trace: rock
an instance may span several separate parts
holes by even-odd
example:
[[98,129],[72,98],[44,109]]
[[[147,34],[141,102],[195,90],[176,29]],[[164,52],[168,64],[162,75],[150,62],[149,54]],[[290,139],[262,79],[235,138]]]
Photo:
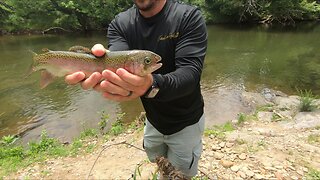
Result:
[[244,179],[248,178],[247,177],[246,173],[243,172],[243,171],[239,171],[238,170],[237,175]]
[[296,110],[298,108],[300,101],[298,96],[291,96],[287,97],[275,97],[274,102],[276,104],[279,109],[291,109]]
[[271,122],[273,117],[273,112],[266,112],[260,111],[262,112],[258,112],[257,115],[258,120],[262,122]]
[[297,171],[296,170],[293,166],[288,166],[289,169],[293,171]]
[[278,166],[275,166],[275,168],[280,170],[284,169],[284,167],[280,165],[276,165]]
[[218,145],[222,148],[224,148],[226,144],[225,142],[222,142]]
[[220,162],[219,162],[223,167],[228,168],[229,168],[234,165],[234,162],[226,160],[222,160],[224,159],[220,160]]
[[283,180],[284,178],[284,177],[280,171],[276,171],[278,172],[275,172],[275,176],[277,180]]
[[247,170],[246,169],[245,174],[249,177],[253,177],[255,174],[253,171]]
[[212,148],[212,150],[216,151],[221,149],[221,147],[216,145],[214,145],[210,148]]
[[272,90],[268,88],[264,88],[261,92],[262,96],[268,101],[272,102],[276,96],[276,94]]
[[224,154],[219,152],[215,152],[214,154],[214,158],[218,159],[219,160],[223,158],[224,156]]
[[234,144],[235,143],[227,142],[226,145],[227,148],[231,148]]
[[297,173],[302,176],[304,176],[304,172],[302,170],[298,170]]
[[320,112],[300,112],[294,117],[294,121],[297,123],[293,125],[293,127],[298,129],[307,128],[313,128],[320,125]]
[[265,105],[269,103],[265,100],[265,99],[261,94],[257,93],[245,92],[246,91],[242,92],[242,101],[249,106],[253,107],[252,108],[264,106]]
[[265,177],[263,175],[259,174],[255,174],[254,177],[254,179],[261,180],[261,179],[265,179]]
[[244,153],[240,153],[242,154],[238,155],[238,158],[241,160],[245,160],[247,157],[248,156]]
[[238,172],[240,168],[239,166],[235,166],[235,165],[231,167],[231,170],[234,172]]

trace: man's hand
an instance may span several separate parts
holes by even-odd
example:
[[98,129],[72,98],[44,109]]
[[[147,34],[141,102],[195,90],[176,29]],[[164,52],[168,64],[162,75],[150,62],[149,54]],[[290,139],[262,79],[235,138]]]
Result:
[[108,99],[121,102],[122,101],[126,101],[134,99],[141,96],[145,94],[145,93],[149,88],[152,84],[153,80],[153,75],[149,74],[143,77],[132,74],[125,70],[125,69],[120,68],[115,72],[113,72],[109,70],[103,70],[102,75],[105,80],[102,81],[98,87],[97,85],[94,89],[103,93],[103,96],[107,99]]
[[[124,69],[120,68],[113,72],[109,70],[104,70],[102,73],[96,72],[91,75],[87,78],[83,72],[76,72],[65,77],[66,84],[74,85],[80,83],[82,88],[85,90],[93,88],[95,90],[101,92],[106,99],[117,101],[126,101],[134,99],[143,95],[149,88],[153,82],[153,78],[151,74],[149,74],[143,77],[135,75],[130,73]],[[97,56],[103,56],[107,50],[100,44],[96,44],[91,49],[93,54]]]

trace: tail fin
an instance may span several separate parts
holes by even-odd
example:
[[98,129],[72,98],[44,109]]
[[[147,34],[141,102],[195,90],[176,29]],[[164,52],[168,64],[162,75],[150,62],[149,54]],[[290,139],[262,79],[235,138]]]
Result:
[[34,72],[34,68],[38,63],[35,57],[38,55],[38,54],[30,50],[28,51],[31,53],[32,53],[33,62],[29,67],[28,71],[25,77],[25,78],[29,76]]

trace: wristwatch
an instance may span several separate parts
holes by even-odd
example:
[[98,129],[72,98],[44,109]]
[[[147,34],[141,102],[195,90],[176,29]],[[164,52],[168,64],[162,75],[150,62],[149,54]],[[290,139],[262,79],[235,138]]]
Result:
[[157,94],[159,91],[160,90],[156,81],[154,80],[151,86],[147,91],[144,96],[146,98],[154,98]]

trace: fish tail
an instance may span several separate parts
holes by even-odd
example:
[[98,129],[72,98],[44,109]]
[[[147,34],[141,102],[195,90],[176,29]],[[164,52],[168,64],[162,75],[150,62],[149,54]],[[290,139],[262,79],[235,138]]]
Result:
[[32,53],[33,59],[33,61],[31,65],[30,65],[25,77],[26,79],[28,77],[35,71],[34,68],[38,63],[37,59],[36,61],[36,56],[39,55],[31,50],[28,51],[31,53]]

